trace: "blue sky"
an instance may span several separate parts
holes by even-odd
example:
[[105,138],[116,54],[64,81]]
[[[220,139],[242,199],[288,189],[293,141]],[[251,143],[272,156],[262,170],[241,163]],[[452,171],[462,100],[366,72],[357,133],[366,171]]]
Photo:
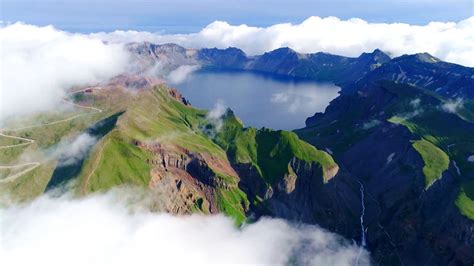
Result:
[[309,16],[336,16],[342,19],[358,17],[371,22],[401,22],[413,24],[425,24],[431,21],[459,21],[473,15],[473,0],[452,0],[448,1],[432,0],[403,0],[399,1],[377,0],[288,0],[284,1],[252,0],[233,1],[201,0],[161,0],[157,1],[143,0],[61,0],[0,0],[1,6],[1,20],[5,22],[13,22],[20,21],[37,25],[46,25],[51,24],[61,29],[76,32],[112,31],[118,29],[127,30],[131,29],[156,32],[175,33],[183,33],[196,32],[211,22],[217,20],[223,20],[233,24],[239,24],[244,23],[255,26],[266,26],[283,22],[299,23]]

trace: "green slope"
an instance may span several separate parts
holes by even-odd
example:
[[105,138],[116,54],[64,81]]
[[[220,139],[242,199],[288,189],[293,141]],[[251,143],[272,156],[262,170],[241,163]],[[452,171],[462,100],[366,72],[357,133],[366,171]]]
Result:
[[232,112],[228,112],[224,118],[224,126],[216,136],[215,140],[228,154],[231,159],[236,163],[245,163],[252,164],[257,170],[266,183],[272,185],[278,182],[287,174],[289,174],[289,161],[294,158],[310,163],[314,163],[321,167],[324,179],[326,181],[331,178],[329,171],[338,167],[331,156],[325,152],[318,150],[313,146],[302,140],[293,132],[277,130],[279,131],[264,128],[259,130],[253,128],[244,128],[241,122],[234,116]]
[[453,113],[444,111],[443,107],[449,100],[433,93],[414,86],[398,84],[390,82],[383,82],[384,88],[398,96],[397,101],[387,108],[388,121],[407,127],[414,136],[422,139],[414,142],[413,146],[424,160],[423,172],[425,176],[425,183],[427,188],[448,169],[450,163],[455,164],[459,170],[451,173],[457,177],[457,181],[461,184],[460,191],[456,204],[463,215],[473,219],[472,212],[474,208],[474,193],[465,193],[464,187],[469,181],[466,175],[474,171],[474,164],[466,160],[474,151],[474,129],[472,121],[472,102],[468,101]]
[[441,177],[443,172],[448,169],[449,165],[449,156],[440,149],[434,145],[430,142],[425,140],[418,140],[413,143],[413,147],[419,152],[423,159],[424,163],[423,172],[425,176],[425,187],[428,188],[438,179]]

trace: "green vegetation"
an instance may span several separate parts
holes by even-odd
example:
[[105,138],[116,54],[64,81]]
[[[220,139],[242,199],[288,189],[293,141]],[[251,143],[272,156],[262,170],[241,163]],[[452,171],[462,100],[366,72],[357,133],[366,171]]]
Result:
[[[472,126],[474,110],[472,100],[465,100],[457,113],[448,113],[440,107],[449,100],[432,92],[413,86],[384,82],[384,88],[397,95],[397,101],[387,108],[386,112],[389,117],[388,121],[397,124],[401,124],[422,140],[416,142],[412,145],[421,155],[425,163],[423,170],[427,187],[435,181],[448,167],[450,161],[454,161],[461,172],[452,173],[459,178],[462,190],[455,204],[461,213],[474,220],[474,191],[467,185],[470,181],[465,179],[463,173],[469,173],[474,171],[474,164],[468,162],[467,158],[474,149],[474,131]],[[418,104],[413,104],[415,99]]]
[[[41,165],[26,173],[22,175],[10,182],[1,184],[0,187],[0,195],[10,195],[12,200],[23,201],[32,199],[42,194],[46,187],[56,166],[56,162],[52,161],[44,161]],[[0,198],[0,206],[1,204],[4,199]]]
[[234,218],[237,225],[242,224],[246,219],[245,212],[249,206],[249,201],[246,196],[244,192],[237,188],[226,190],[218,190],[217,195],[217,199],[220,210],[227,215]]
[[243,163],[252,164],[257,170],[266,183],[272,185],[276,183],[289,173],[288,164],[293,157],[309,163],[317,163],[322,169],[325,182],[330,178],[327,174],[329,170],[337,166],[332,157],[325,152],[318,150],[313,146],[299,139],[295,133],[287,131],[276,131],[264,128],[259,130],[252,128],[244,128],[241,122],[229,111],[224,118],[224,124],[222,129],[217,135],[215,140],[222,148],[226,150],[231,160],[237,163]]
[[432,185],[435,181],[441,177],[443,172],[448,169],[449,165],[449,156],[440,149],[434,145],[430,142],[422,139],[414,142],[413,146],[419,153],[423,159],[424,163],[423,171],[425,178],[425,187],[427,188]]
[[206,111],[186,106],[172,98],[168,94],[168,88],[164,87],[155,87],[155,88],[144,92],[132,101],[128,106],[126,120],[124,118],[122,132],[131,138],[139,140],[148,140],[152,139],[176,145],[194,152],[206,152],[222,158],[226,158],[225,153],[200,130],[199,126],[205,118]]
[[456,201],[456,205],[459,209],[461,213],[467,217],[472,220],[474,220],[474,181],[467,181],[469,182],[465,182],[461,187],[461,190],[459,195]]
[[146,162],[148,156],[144,151],[133,145],[124,139],[121,139],[117,132],[113,132],[103,140],[104,144],[98,147],[98,157],[90,161],[91,164],[100,165],[90,175],[86,176],[87,188],[90,191],[106,190],[119,185],[126,184],[130,184],[142,186],[147,186],[150,179],[150,167]]

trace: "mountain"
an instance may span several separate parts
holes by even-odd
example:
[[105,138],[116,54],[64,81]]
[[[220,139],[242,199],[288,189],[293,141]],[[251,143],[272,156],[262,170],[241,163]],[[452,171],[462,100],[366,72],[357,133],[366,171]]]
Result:
[[248,56],[240,49],[231,47],[226,49],[206,48],[197,50],[184,48],[174,44],[155,45],[148,43],[129,44],[129,48],[134,54],[138,53],[141,57],[140,61],[157,62],[171,68],[181,65],[200,65],[205,67],[234,70],[241,70],[262,72],[291,77],[316,80],[322,82],[331,82],[349,91],[366,83],[365,78],[369,81],[384,80],[390,80],[400,83],[404,83],[424,88],[445,97],[473,99],[474,95],[473,83],[474,79],[474,69],[455,64],[445,62],[426,53],[408,55],[392,58],[381,50],[377,49],[370,53],[364,53],[355,58],[322,53],[307,54],[299,53],[289,48],[280,48],[257,56]]
[[428,264],[444,265],[472,261],[474,220],[473,203],[474,165],[467,160],[474,150],[474,123],[465,120],[458,114],[445,112],[442,107],[446,100],[425,89],[409,85],[396,83],[391,81],[377,81],[361,88],[352,94],[344,94],[332,102],[323,114],[318,114],[307,120],[307,127],[296,131],[301,138],[321,149],[331,150],[336,161],[343,169],[363,183],[366,196],[366,208],[365,225],[367,229],[367,246],[377,246],[374,256],[379,258],[380,264],[417,264],[421,258],[431,258]]
[[[263,54],[258,56],[248,57],[240,50],[236,48],[230,48],[222,50],[215,49],[201,49],[198,53],[198,59],[204,66],[227,69],[249,70],[269,73],[300,78],[311,79],[315,79],[319,81],[329,81],[338,84],[343,84],[356,79],[363,75],[369,71],[390,60],[389,56],[377,49],[372,53],[365,53],[357,58],[351,58],[324,53],[306,54],[298,53],[289,48],[280,48]],[[232,57],[232,60],[217,60],[224,58]]]
[[[0,131],[0,162],[14,166],[0,169],[0,190],[20,201],[28,200],[46,192],[53,193],[72,191],[78,197],[101,192],[123,185],[139,186],[150,194],[152,200],[145,203],[150,210],[182,214],[196,213],[207,214],[223,213],[234,218],[237,226],[267,216],[318,225],[356,241],[370,251],[374,263],[378,265],[472,265],[474,261],[474,120],[473,84],[474,69],[444,62],[428,54],[404,55],[393,59],[379,49],[353,58],[324,53],[302,54],[288,48],[281,48],[258,56],[248,56],[239,48],[217,49],[186,49],[174,44],[131,43],[127,46],[134,61],[128,72],[116,77],[106,84],[84,88],[74,88],[65,100],[68,107],[11,121]],[[261,72],[277,75],[335,83],[341,87],[340,95],[330,103],[325,112],[309,117],[304,128],[288,131],[248,127],[229,109],[217,116],[210,111],[194,108],[180,92],[163,84],[164,76],[184,65]]]

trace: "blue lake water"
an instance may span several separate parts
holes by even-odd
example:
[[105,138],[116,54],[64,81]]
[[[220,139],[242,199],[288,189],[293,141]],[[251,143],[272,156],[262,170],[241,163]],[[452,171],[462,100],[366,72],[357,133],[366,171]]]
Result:
[[245,125],[259,128],[264,127],[275,129],[291,130],[304,127],[306,118],[324,110],[331,100],[338,96],[339,87],[331,84],[324,84],[306,80],[299,80],[252,72],[212,70],[205,69],[194,72],[179,84],[173,84],[196,108],[211,109],[218,103],[231,108],[243,121]]

